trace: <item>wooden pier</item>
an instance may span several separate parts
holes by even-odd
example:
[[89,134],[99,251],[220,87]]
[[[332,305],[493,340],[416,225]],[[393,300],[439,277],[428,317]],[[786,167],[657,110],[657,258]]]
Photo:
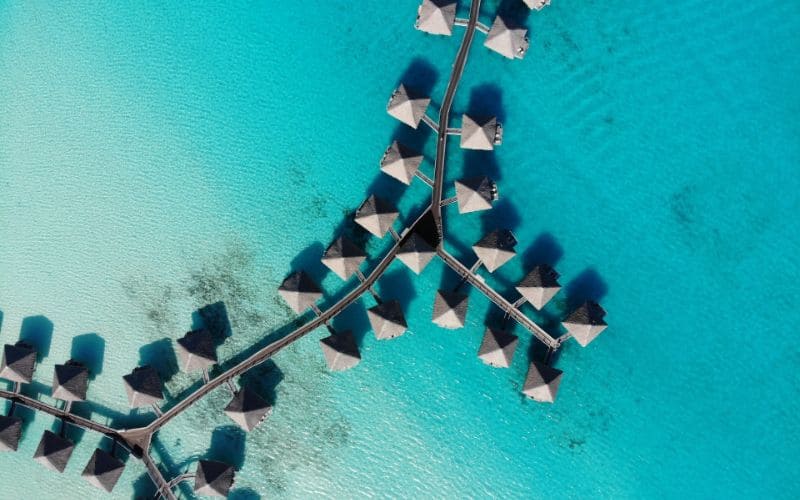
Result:
[[[443,189],[448,136],[461,134],[461,129],[448,127],[452,104],[467,61],[476,30],[487,34],[489,28],[478,20],[482,0],[471,0],[469,19],[456,19],[455,24],[466,28],[454,62],[438,118],[438,123],[426,115],[421,118],[438,135],[433,179],[418,171],[414,174],[432,188],[430,203],[407,229],[399,234],[392,229],[391,233],[394,243],[374,268],[366,276],[358,269],[358,285],[338,301],[326,308],[313,304],[311,308],[316,316],[283,337],[263,347],[247,358],[210,379],[207,369],[203,371],[203,384],[182,400],[168,409],[155,408],[156,416],[148,425],[138,428],[119,430],[70,413],[68,406],[62,409],[21,394],[17,383],[14,391],[0,390],[0,397],[34,410],[49,414],[71,425],[102,434],[129,449],[134,457],[142,460],[156,488],[158,497],[174,500],[173,487],[192,475],[179,475],[171,481],[166,480],[149,454],[154,435],[170,421],[211,392],[224,384],[235,395],[234,379],[269,359],[291,344],[317,329],[329,324],[331,320],[368,292],[377,298],[373,286],[397,257],[401,247],[419,228],[435,226],[438,238],[436,253],[446,265],[498,307],[548,347],[548,353],[553,353],[570,337],[569,333],[553,338],[519,309],[524,301],[510,302],[485,282],[477,272],[477,265],[470,269],[444,249],[444,228],[441,208],[457,201],[456,197],[443,199]],[[427,226],[432,217],[434,224]]]

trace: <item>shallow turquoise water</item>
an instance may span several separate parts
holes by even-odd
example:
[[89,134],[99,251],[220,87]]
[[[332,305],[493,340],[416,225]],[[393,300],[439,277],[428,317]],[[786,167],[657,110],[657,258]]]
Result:
[[[502,202],[487,215],[446,213],[454,253],[497,224],[514,228],[523,255],[549,255],[571,289],[601,295],[611,328],[585,350],[569,343],[557,363],[566,372],[557,404],[543,407],[519,397],[527,360],[526,339],[509,370],[491,370],[474,358],[490,307],[473,292],[467,328],[453,333],[430,324],[433,292],[447,276],[438,262],[416,278],[396,262],[380,284],[381,293],[405,301],[411,333],[388,343],[363,335],[361,364],[349,373],[327,374],[313,334],[278,356],[249,380],[275,395],[276,411],[266,425],[243,440],[220,411],[228,396],[221,390],[160,432],[155,448],[159,461],[175,476],[204,455],[237,461],[239,497],[491,496],[540,497],[797,497],[799,351],[792,337],[800,322],[796,308],[800,143],[797,42],[800,8],[795,2],[575,2],[559,1],[526,19],[533,43],[525,61],[506,61],[475,43],[453,113],[481,109],[499,114],[505,126],[504,143],[494,155],[472,155],[450,148],[448,178],[485,171],[498,180]],[[412,29],[416,0],[366,5],[358,13],[344,1],[291,4],[237,3],[224,8],[142,5],[0,3],[0,341],[17,340],[25,317],[44,315],[53,325],[49,350],[37,369],[37,381],[49,385],[53,365],[69,359],[75,340],[102,354],[101,372],[89,387],[94,419],[122,424],[142,418],[128,415],[120,378],[141,360],[170,353],[169,342],[192,325],[192,312],[206,304],[224,300],[235,332],[219,352],[223,360],[232,358],[294,319],[275,294],[277,285],[291,268],[311,266],[365,196],[376,189],[396,196],[406,222],[428,194],[420,182],[405,190],[378,175],[377,160],[400,128],[383,111],[389,93],[410,67],[440,101],[459,40],[429,37]],[[64,476],[48,473],[29,458],[50,419],[30,415],[20,453],[0,455],[0,468],[37,481],[4,486],[3,497],[105,497],[78,478],[98,439],[84,434]],[[123,498],[147,493],[148,481],[132,459],[114,495]],[[335,324],[364,333],[363,306],[348,310]],[[498,271],[500,284],[518,279],[526,261],[522,258]],[[195,380],[178,373],[166,385],[175,396]],[[330,273],[323,284],[332,295],[343,285]],[[498,3],[487,1],[482,19],[489,23]],[[435,144],[428,136],[424,151],[431,158]],[[370,239],[373,255],[386,244]]]

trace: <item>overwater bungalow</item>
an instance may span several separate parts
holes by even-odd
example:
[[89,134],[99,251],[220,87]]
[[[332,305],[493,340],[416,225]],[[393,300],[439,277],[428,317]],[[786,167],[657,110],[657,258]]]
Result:
[[440,290],[436,293],[434,304],[432,321],[440,327],[448,329],[455,329],[462,328],[465,324],[468,305],[468,296],[457,292],[451,292]]
[[522,59],[529,48],[529,40],[527,36],[527,29],[518,25],[512,21],[501,16],[497,16],[494,21],[485,39],[484,46],[510,59]]
[[46,429],[33,456],[34,460],[38,462],[47,468],[56,472],[62,473],[66,467],[74,449],[74,443],[70,440],[62,437]]
[[387,105],[387,110],[388,114],[405,124],[415,129],[417,128],[425,113],[430,102],[430,98],[400,83],[400,86],[393,92]]
[[541,402],[554,403],[561,380],[562,375],[562,371],[540,362],[532,361],[529,367],[522,391],[524,395],[536,401]]
[[224,410],[225,414],[246,432],[250,432],[260,424],[271,412],[272,408],[263,397],[254,391],[246,387],[244,387],[236,392],[231,400]]
[[607,324],[603,319],[606,313],[604,309],[598,304],[592,301],[587,301],[570,314],[566,320],[561,324],[582,347],[586,346],[593,340],[603,331],[607,328]]
[[145,365],[136,368],[128,375],[123,376],[125,388],[131,408],[137,408],[151,406],[159,401],[163,400],[162,385],[160,377],[156,369],[149,365]]
[[399,213],[393,205],[387,201],[374,195],[370,195],[357,210],[355,216],[355,222],[374,235],[381,238],[388,232],[399,215]]
[[12,416],[6,416],[0,415],[0,452],[16,451],[18,448],[22,432],[22,419]]
[[63,365],[55,365],[54,374],[51,393],[52,397],[60,400],[73,402],[85,400],[89,381],[89,370],[81,363],[71,360]]
[[384,154],[380,163],[380,167],[383,172],[406,185],[410,185],[418,170],[423,160],[423,155],[415,150],[397,141],[393,141]]
[[415,25],[416,29],[432,34],[448,36],[452,34],[456,13],[456,0],[423,0],[418,9],[418,13]]
[[407,329],[407,323],[404,316],[401,304],[396,300],[390,300],[381,303],[367,310],[368,319],[375,335],[376,339],[380,340],[391,339],[402,335]]
[[435,250],[423,237],[416,233],[413,233],[402,243],[398,250],[397,258],[415,273],[420,274],[425,267],[429,264],[436,254]]
[[0,377],[7,380],[18,383],[31,383],[35,368],[37,352],[34,347],[23,341],[18,341],[15,345],[7,344],[4,347],[2,361],[0,361]]
[[349,279],[359,268],[366,258],[365,252],[346,237],[340,236],[325,250],[321,262],[338,276],[344,280]]
[[511,231],[506,229],[500,229],[491,232],[485,236],[472,247],[474,252],[489,272],[493,272],[511,259],[516,255],[514,248],[518,242]]
[[546,6],[550,5],[551,0],[522,0],[530,9],[540,10]]
[[503,330],[487,327],[485,331],[483,339],[478,352],[478,356],[484,363],[494,367],[506,368],[510,366],[518,343],[518,337]]
[[200,460],[195,473],[194,492],[198,495],[216,497],[227,497],[234,483],[235,477],[235,472],[232,466],[223,462],[207,460]]
[[81,475],[87,482],[98,488],[110,493],[114,488],[125,469],[125,463],[110,453],[98,448],[95,451],[84,469]]
[[279,294],[293,311],[299,314],[311,306],[322,297],[322,293],[316,283],[303,271],[298,271],[291,274],[283,281],[278,290]]
[[355,338],[350,330],[332,334],[320,340],[320,345],[322,349],[325,360],[330,371],[343,371],[351,368],[355,366],[360,362],[361,358]]
[[559,291],[561,287],[558,281],[559,275],[551,266],[544,264],[535,266],[517,285],[516,289],[522,296],[526,300],[530,303],[538,310],[543,308]]
[[463,214],[478,211],[488,210],[492,208],[492,204],[498,197],[498,192],[496,184],[486,176],[479,176],[456,181],[455,184],[456,195],[459,213]]
[[181,338],[176,341],[175,349],[181,370],[187,373],[208,369],[218,362],[217,355],[212,334],[208,329],[199,329],[188,332]]
[[460,144],[463,149],[482,150],[493,150],[495,146],[500,144],[502,140],[502,127],[497,121],[496,117],[483,117],[464,114],[462,117],[462,123]]

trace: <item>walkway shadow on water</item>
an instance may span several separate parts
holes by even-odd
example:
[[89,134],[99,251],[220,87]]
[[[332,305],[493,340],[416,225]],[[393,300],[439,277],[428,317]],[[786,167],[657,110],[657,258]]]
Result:
[[39,363],[49,355],[50,347],[54,329],[54,325],[49,319],[42,315],[30,316],[23,319],[20,330],[20,339],[33,346],[37,351],[37,362]]
[[88,333],[77,336],[72,339],[70,358],[85,365],[89,371],[90,380],[95,380],[97,376],[101,374],[103,370],[103,366],[106,342],[101,336],[95,333]]

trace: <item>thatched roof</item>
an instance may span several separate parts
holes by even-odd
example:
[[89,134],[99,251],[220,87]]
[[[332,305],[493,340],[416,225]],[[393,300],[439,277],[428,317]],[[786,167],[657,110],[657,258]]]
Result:
[[210,331],[206,329],[201,329],[188,332],[183,337],[177,340],[176,345],[176,351],[179,361],[181,370],[188,373],[205,369],[207,369],[217,363],[217,356],[213,337]]
[[558,281],[559,274],[550,266],[545,264],[541,264],[534,267],[516,286],[516,290],[530,303],[537,309],[541,309],[557,294],[561,287]]
[[368,319],[376,337],[379,340],[395,338],[403,334],[407,329],[407,324],[403,312],[401,304],[396,300],[390,300],[379,304],[367,310]]
[[159,374],[153,366],[145,365],[135,368],[130,374],[123,376],[125,387],[129,401],[129,407],[134,408],[145,407],[154,404],[163,399],[162,386]]
[[464,114],[462,118],[462,127],[460,143],[461,147],[465,149],[484,150],[493,150],[496,143],[498,143],[499,137],[498,131],[499,125],[495,117],[484,117],[472,116]]
[[66,401],[85,401],[89,379],[89,370],[82,364],[74,361],[70,361],[63,365],[55,365],[51,397]]
[[382,171],[388,175],[407,185],[410,185],[418,170],[423,159],[422,154],[397,141],[393,141],[383,155],[380,165]]
[[17,451],[22,432],[22,421],[20,418],[12,416],[4,416],[0,415],[0,452],[9,451]]
[[530,9],[540,10],[544,7],[550,5],[551,0],[522,0]]
[[340,236],[327,248],[321,260],[323,264],[330,269],[342,279],[347,280],[355,273],[366,258],[365,252],[346,237]]
[[517,58],[522,59],[527,51],[529,46],[529,40],[527,36],[527,29],[519,26],[516,23],[501,16],[497,16],[494,21],[484,43],[486,47],[508,58],[512,59]]
[[487,327],[485,331],[483,339],[478,352],[478,357],[485,363],[491,366],[505,368],[510,367],[518,342],[518,338],[514,335],[507,332],[489,327]]
[[257,393],[251,389],[244,387],[234,394],[234,396],[224,410],[225,414],[230,418],[246,432],[250,432],[262,422],[272,412],[272,407]]
[[26,383],[31,383],[35,367],[37,353],[33,347],[23,341],[19,341],[14,345],[6,344],[4,347],[2,361],[0,361],[0,377],[13,382]]
[[457,329],[464,327],[467,312],[468,302],[468,296],[457,292],[451,292],[438,290],[435,297],[432,321],[440,327],[450,329]]
[[492,208],[492,202],[496,200],[498,196],[496,184],[492,180],[485,176],[479,176],[455,181],[455,187],[459,213],[466,213],[485,210]]
[[330,371],[341,371],[349,369],[355,366],[360,362],[361,358],[355,339],[351,331],[344,331],[331,335],[320,340],[320,345],[323,351],[324,357]]
[[124,471],[125,465],[122,461],[111,454],[98,448],[95,451],[81,474],[84,479],[94,486],[107,492],[112,492],[119,479]]
[[47,468],[56,472],[62,473],[66,467],[69,460],[74,449],[74,443],[68,439],[61,437],[50,431],[45,431],[33,457],[36,461],[43,465]]
[[408,87],[401,83],[397,90],[394,91],[387,105],[387,110],[388,114],[407,125],[415,129],[418,127],[419,123],[425,114],[428,106],[430,102],[430,98],[421,94],[415,90]]
[[511,231],[506,229],[500,229],[491,232],[485,236],[472,247],[478,257],[489,272],[493,272],[516,255],[514,248],[518,242]]
[[456,0],[423,0],[418,10],[418,15],[414,26],[419,30],[432,34],[451,36],[456,14]]
[[195,475],[194,492],[199,495],[217,497],[227,497],[233,485],[235,478],[235,472],[232,466],[222,462],[207,460],[200,460],[197,467]]
[[436,254],[435,250],[423,237],[416,233],[412,233],[401,245],[398,250],[397,258],[413,271],[419,275],[425,267],[429,264]]
[[392,204],[385,200],[374,195],[370,195],[357,210],[355,216],[355,222],[374,235],[381,239],[392,226],[399,214],[397,210]]
[[584,347],[592,341],[603,331],[607,328],[607,324],[603,319],[606,313],[604,309],[598,304],[592,301],[587,301],[572,313],[568,317],[562,324],[581,346]]
[[278,292],[291,309],[299,314],[312,305],[323,296],[316,283],[303,271],[299,271],[291,274],[285,279],[279,288]]
[[562,371],[545,364],[534,361],[530,364],[523,388],[523,394],[532,399],[539,402],[546,402],[551,403],[555,401],[562,375]]

